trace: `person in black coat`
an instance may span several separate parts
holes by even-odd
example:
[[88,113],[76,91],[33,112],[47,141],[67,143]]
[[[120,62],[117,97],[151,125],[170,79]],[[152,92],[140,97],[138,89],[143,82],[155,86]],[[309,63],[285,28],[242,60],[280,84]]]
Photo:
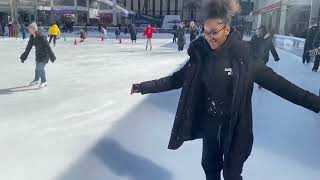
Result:
[[33,46],[35,46],[36,50],[35,52],[36,54],[36,62],[35,77],[33,81],[28,84],[31,86],[39,84],[39,80],[41,79],[41,82],[39,86],[41,88],[47,86],[47,83],[45,71],[45,67],[49,60],[50,59],[52,63],[56,60],[56,58],[45,36],[38,32],[38,27],[36,23],[34,22],[28,26],[29,31],[31,35],[27,46],[25,51],[24,52],[20,57],[22,63],[24,63],[28,56]]
[[311,62],[310,61],[310,57],[308,53],[308,51],[312,50],[313,48],[313,43],[316,35],[319,29],[319,28],[316,22],[314,21],[312,21],[311,24],[312,25],[308,28],[305,42],[303,55],[302,58],[303,64]]
[[254,59],[259,59],[266,63],[269,61],[269,51],[271,51],[275,61],[279,61],[280,59],[278,55],[274,45],[272,41],[273,39],[273,35],[269,33],[268,34],[265,26],[260,26],[262,27],[258,28],[256,35],[253,36],[250,42]]
[[135,42],[136,44],[137,36],[137,32],[134,24],[131,24],[129,27],[129,31],[131,38],[133,44]]
[[192,42],[195,38],[196,40],[197,35],[199,31],[199,30],[194,21],[191,21],[189,26],[190,36],[190,42]]
[[253,143],[252,116],[252,108],[251,101],[254,83],[258,83],[266,89],[283,98],[296,104],[318,113],[320,110],[320,98],[313,94],[298,87],[276,73],[261,61],[252,58],[249,45],[241,40],[241,36],[230,28],[232,14],[238,13],[238,7],[228,3],[236,1],[215,1],[211,0],[201,11],[205,23],[204,34],[200,37],[191,43],[188,52],[190,58],[181,69],[169,76],[156,80],[148,81],[132,85],[131,94],[136,93],[146,94],[151,93],[157,93],[182,88],[177,110],[168,148],[175,150],[182,146],[185,141],[203,138],[203,143],[202,164],[207,180],[221,180],[220,174],[223,169],[223,175],[225,180],[242,180],[242,170],[244,164],[251,152]]
[[2,20],[1,23],[2,35],[4,36],[6,34],[5,30],[6,24],[4,20]]
[[185,30],[185,24],[182,22],[181,22],[177,30],[177,34],[178,40],[177,45],[178,43],[178,51],[183,51],[184,47],[185,43],[186,45]]
[[177,29],[178,29],[177,25],[174,25],[172,29],[173,33],[173,43],[176,43],[177,41]]
[[312,43],[313,50],[310,50],[309,53],[312,53],[314,51],[318,52],[314,54],[315,56],[315,60],[314,65],[312,69],[312,71],[317,72],[319,68],[320,60],[320,56],[319,52],[320,48],[320,30],[318,30],[314,39],[313,44]]

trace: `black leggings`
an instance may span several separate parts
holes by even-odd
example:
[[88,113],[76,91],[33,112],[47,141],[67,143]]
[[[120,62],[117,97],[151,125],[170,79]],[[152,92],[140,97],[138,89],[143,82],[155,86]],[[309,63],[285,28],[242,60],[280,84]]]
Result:
[[[252,149],[245,149],[244,153],[239,151],[238,147],[234,146],[236,150],[231,150],[230,154],[232,158],[229,158],[229,160],[223,158],[225,153],[224,141],[222,137],[219,142],[216,136],[210,136],[203,138],[202,164],[202,166],[206,175],[206,180],[221,180],[221,172],[223,169],[223,174],[224,180],[243,180],[242,176],[241,176],[244,163],[249,155]],[[244,148],[239,148],[242,149]]]
[[50,35],[49,43],[51,43],[51,42],[53,38],[53,43],[55,46],[57,37],[56,35]]
[[314,70],[318,70],[320,62],[320,55],[317,55],[315,58],[314,67],[313,68]]

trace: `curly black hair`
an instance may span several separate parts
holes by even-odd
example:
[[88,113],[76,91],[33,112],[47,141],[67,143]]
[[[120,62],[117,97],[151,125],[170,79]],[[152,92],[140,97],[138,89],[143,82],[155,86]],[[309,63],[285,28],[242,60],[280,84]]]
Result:
[[205,21],[209,19],[221,19],[224,23],[229,25],[231,24],[232,16],[240,12],[240,6],[238,0],[205,0],[202,4],[203,6],[200,14],[203,21]]

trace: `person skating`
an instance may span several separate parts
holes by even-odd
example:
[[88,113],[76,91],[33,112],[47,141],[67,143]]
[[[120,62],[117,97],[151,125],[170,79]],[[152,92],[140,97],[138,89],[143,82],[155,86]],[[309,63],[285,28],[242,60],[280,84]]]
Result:
[[84,32],[87,36],[88,34],[88,28],[89,24],[87,22],[84,28]]
[[[258,60],[262,60],[266,65],[269,60],[269,52],[271,52],[273,56],[275,61],[278,62],[280,59],[273,43],[273,35],[269,33],[268,34],[265,26],[260,26],[262,27],[259,27],[256,33],[252,38],[250,42],[252,52],[254,59]],[[261,88],[260,84],[258,87]]]
[[54,24],[49,28],[48,32],[49,38],[50,36],[49,43],[50,45],[52,41],[53,38],[53,46],[56,46],[56,42],[57,38],[60,38],[60,30],[57,25],[58,24]]
[[131,24],[129,27],[129,31],[132,43],[136,43],[137,37],[137,32],[134,24]]
[[177,25],[174,25],[173,28],[173,43],[176,43],[177,41],[177,27],[178,29]]
[[80,34],[80,43],[84,42],[85,38],[86,40],[85,33],[85,32],[82,28],[79,33],[76,34]]
[[8,31],[8,37],[13,37],[14,35],[14,33],[13,24],[11,20],[8,24],[8,29],[9,33]]
[[316,21],[312,20],[311,23],[310,27],[308,28],[305,42],[304,46],[304,50],[303,54],[302,59],[303,64],[311,62],[310,61],[310,57],[308,53],[308,51],[312,50],[313,48],[313,43],[316,35],[319,29],[318,25],[317,25]]
[[178,46],[178,51],[183,51],[184,47],[185,43],[186,45],[185,30],[185,25],[182,21],[179,26],[177,31],[178,43],[177,42]]
[[271,52],[273,56],[275,61],[279,61],[280,59],[273,43],[273,34],[267,33],[266,27],[264,26],[260,26],[262,27],[259,27],[256,33],[252,38],[250,42],[254,58],[254,59],[258,59],[262,60],[266,65],[269,60],[269,52]]
[[27,39],[26,38],[26,28],[24,24],[22,22],[21,27],[21,29],[20,29],[22,36],[23,40]]
[[36,62],[35,77],[33,81],[28,84],[31,86],[39,84],[39,80],[41,79],[41,84],[40,82],[39,88],[41,88],[47,86],[47,83],[45,71],[45,67],[49,60],[50,59],[52,63],[56,60],[56,58],[45,36],[38,32],[38,27],[36,23],[34,22],[28,26],[28,29],[31,35],[30,36],[28,44],[25,51],[24,52],[20,57],[22,63],[24,63],[28,56],[33,46],[35,46],[36,52],[35,50],[36,58]]
[[6,24],[4,20],[2,20],[0,24],[1,24],[2,36],[5,36],[6,35],[6,31],[5,30]]
[[200,11],[205,23],[204,35],[192,42],[188,50],[188,55],[191,57],[181,69],[169,76],[156,80],[139,83],[132,86],[131,94],[136,93],[146,94],[151,93],[158,93],[182,88],[181,93],[168,147],[170,149],[175,150],[181,147],[185,141],[193,140],[202,138],[203,142],[202,164],[207,180],[221,180],[221,171],[223,170],[224,180],[242,180],[242,173],[244,164],[251,153],[253,142],[253,131],[252,108],[251,101],[254,83],[258,83],[266,89],[283,98],[291,102],[313,111],[319,114],[320,108],[320,98],[313,94],[300,88],[287,80],[276,73],[262,61],[252,59],[249,45],[241,40],[241,35],[235,33],[230,27],[232,15],[237,14],[239,7],[235,0],[226,1],[212,0],[206,5]]
[[116,40],[119,40],[120,38],[121,30],[120,32],[120,28],[118,25],[115,29],[115,32]]
[[318,30],[314,39],[312,47],[313,47],[313,50],[310,50],[309,53],[311,56],[315,56],[315,58],[314,65],[312,69],[313,72],[317,72],[319,68],[320,60],[320,54],[318,53],[320,48],[320,30]]
[[2,24],[0,22],[0,36],[4,36],[4,34],[2,28]]
[[147,38],[146,47],[146,51],[148,48],[150,43],[150,52],[152,49],[152,43],[153,33],[157,32],[158,31],[149,24],[145,30],[144,32],[144,36]]
[[106,28],[105,27],[101,27],[102,36],[102,40],[107,39],[107,34],[108,32]]
[[196,38],[198,34],[199,30],[194,21],[191,21],[189,26],[190,36],[190,42],[192,42],[195,38],[196,40]]

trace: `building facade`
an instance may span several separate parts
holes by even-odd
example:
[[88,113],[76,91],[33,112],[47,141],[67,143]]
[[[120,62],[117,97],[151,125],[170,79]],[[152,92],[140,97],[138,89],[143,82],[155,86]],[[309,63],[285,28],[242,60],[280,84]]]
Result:
[[[16,13],[20,22],[26,22],[37,21],[41,24],[48,25],[53,22],[63,22],[67,19],[71,19],[75,24],[82,25],[87,23],[94,24],[101,23],[106,24],[110,24],[117,20],[117,23],[130,23],[130,20],[135,19],[141,15],[142,16],[152,17],[161,21],[165,15],[179,15],[182,20],[193,20],[200,23],[200,12],[202,4],[202,0],[0,0],[0,19],[7,19],[8,16],[14,16]],[[253,4],[252,0],[242,0],[241,2],[243,15],[245,15],[252,11]],[[117,11],[117,14],[114,13],[113,1],[124,10]],[[12,9],[17,9],[15,14]]]
[[278,34],[287,35],[291,35],[299,37],[303,37],[305,31],[309,26],[311,19],[317,20],[319,23],[319,16],[320,0],[255,0],[255,5],[253,13],[253,29],[256,29],[262,25],[265,25],[269,31],[273,31]]
[[[114,20],[113,15],[114,17],[116,10],[116,18],[120,24],[121,23],[127,20],[132,13],[120,7],[115,10],[113,6],[112,1],[108,0],[0,0],[0,19],[7,21],[12,20],[11,16],[17,16],[18,21],[28,23],[34,21],[44,25],[49,25],[54,22],[58,22],[63,23],[67,19],[75,22],[76,25],[83,25],[87,23],[94,24],[100,23],[111,24]],[[14,9],[16,9],[16,13],[13,13]]]
[[125,8],[133,11],[137,13],[138,14],[148,15],[149,16],[161,18],[166,15],[180,15],[181,19],[185,20],[190,19],[198,21],[200,20],[199,14],[202,1],[203,0],[118,0],[119,4],[120,4]]

